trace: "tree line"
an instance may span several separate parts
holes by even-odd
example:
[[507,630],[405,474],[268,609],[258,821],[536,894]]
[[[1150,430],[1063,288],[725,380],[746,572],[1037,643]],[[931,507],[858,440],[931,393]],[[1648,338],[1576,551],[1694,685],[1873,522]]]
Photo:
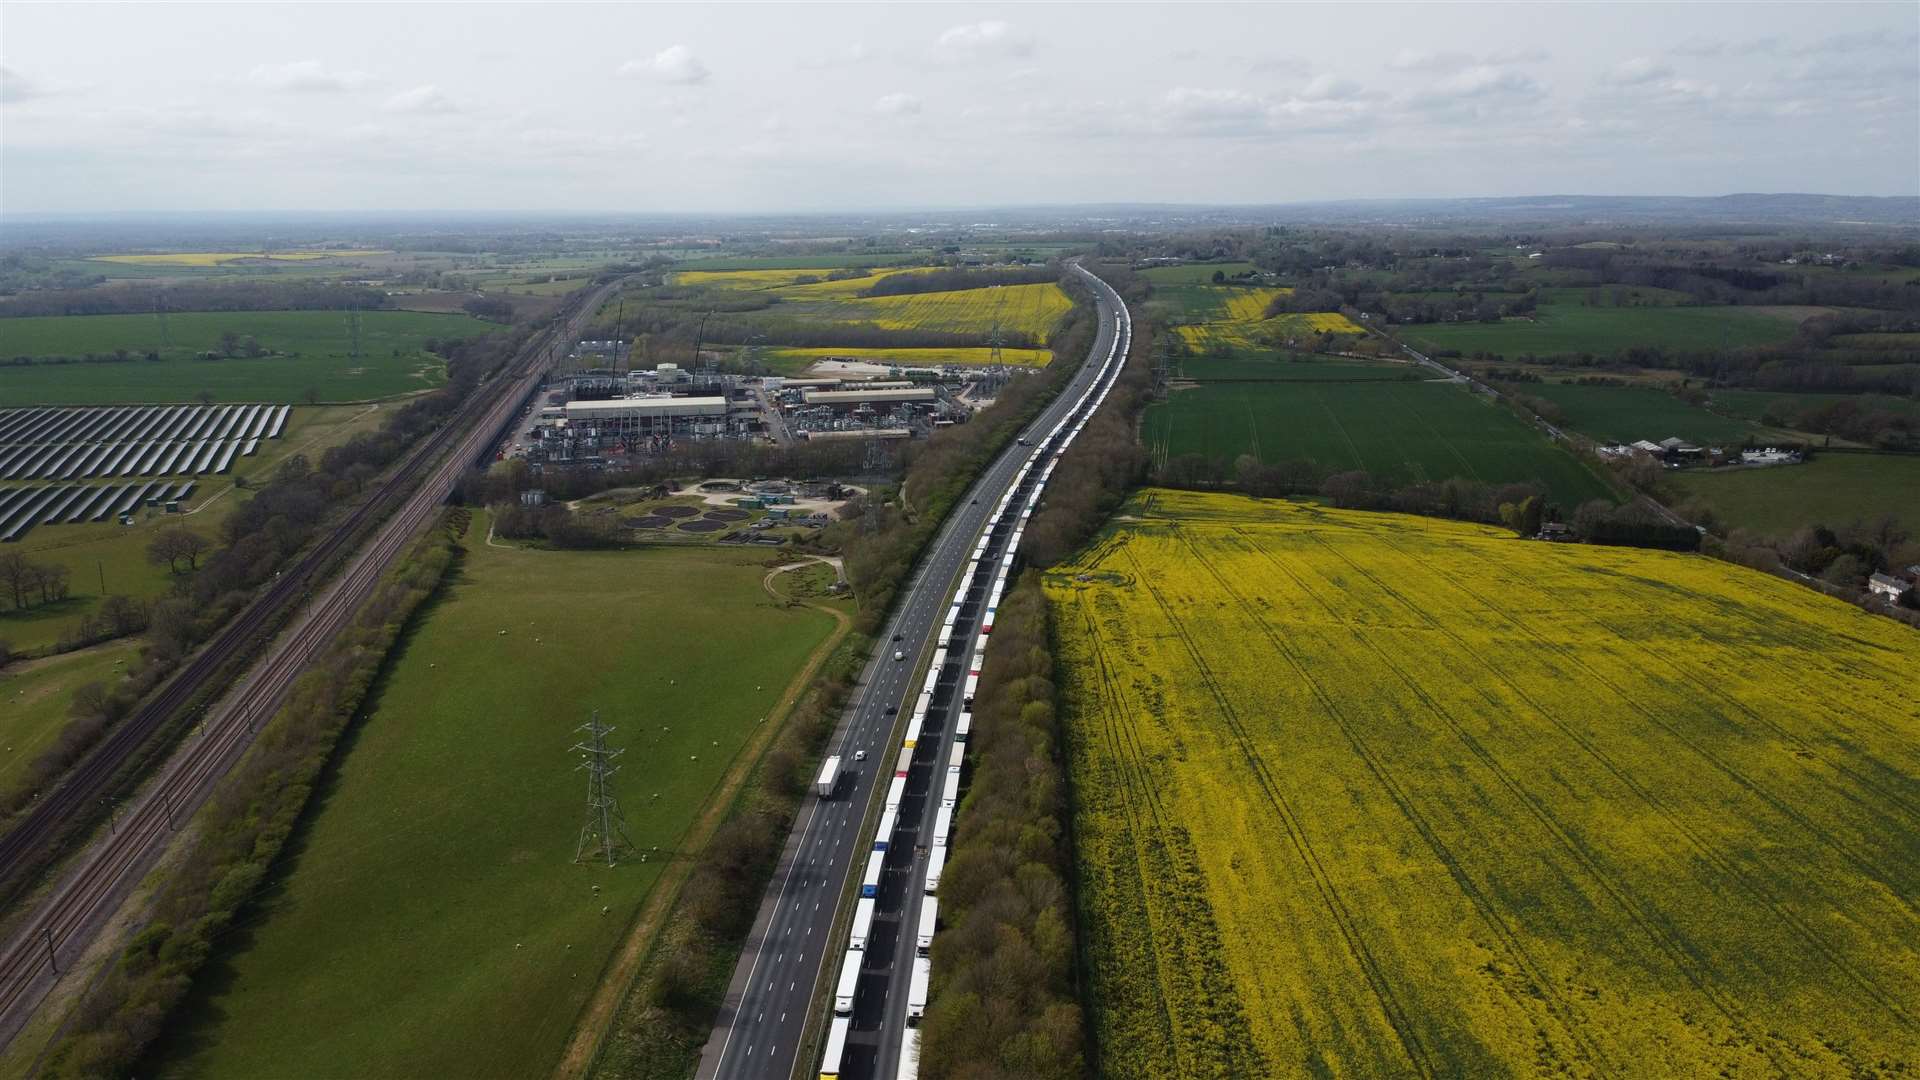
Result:
[[391,307],[391,301],[381,289],[324,282],[242,282],[228,283],[172,283],[160,286],[122,285],[92,288],[38,290],[0,298],[0,318],[9,317],[121,314],[154,314],[158,312],[219,312],[285,310],[371,310]]
[[886,275],[860,293],[866,297],[878,297],[967,290],[991,287],[1049,283],[1059,280],[1062,272],[1058,263],[1045,266],[977,269],[958,267],[921,272],[905,272]]
[[1028,571],[1002,600],[974,708],[967,793],[960,805],[940,887],[941,930],[931,946],[934,980],[922,1028],[921,1074],[931,1080],[1070,1080],[1088,1075],[1084,1018],[1077,996],[1073,864],[1062,733],[1057,712],[1047,604],[1037,574]]

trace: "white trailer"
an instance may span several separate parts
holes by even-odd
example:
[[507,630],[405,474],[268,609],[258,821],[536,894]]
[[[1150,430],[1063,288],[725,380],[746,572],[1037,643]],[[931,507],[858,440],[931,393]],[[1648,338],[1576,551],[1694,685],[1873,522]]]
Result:
[[893,810],[886,810],[881,817],[873,845],[873,851],[886,851],[889,845],[890,839],[896,828],[897,822],[897,812]]
[[926,957],[915,957],[908,1001],[907,1024],[916,1026],[924,1014],[928,997],[930,978],[930,959]]
[[935,847],[945,847],[948,843],[951,827],[953,812],[953,807],[943,807],[937,812],[934,843]]
[[934,847],[929,854],[926,873],[923,889],[927,895],[933,895],[937,893],[945,862],[947,849],[943,847]]
[[815,794],[821,798],[829,798],[833,795],[838,783],[842,759],[837,755],[830,755],[824,761],[815,785]]
[[957,766],[949,768],[945,781],[941,804],[942,809],[950,809],[956,806],[960,781],[960,771]]
[[903,1031],[898,1069],[896,1075],[896,1080],[917,1080],[918,1070],[920,1038],[917,1028],[909,1027]]
[[849,1018],[835,1017],[831,1022],[819,1073],[820,1080],[839,1080],[842,1074],[841,1069],[850,1022]]
[[937,898],[929,897],[923,901],[920,911],[916,943],[917,955],[921,957],[929,956],[932,942],[936,930],[938,903]]
[[835,1015],[844,1017],[851,1016],[864,951],[849,949],[844,956],[835,995]]
[[856,908],[851,931],[849,947],[854,950],[863,950],[870,935],[876,904],[875,899],[862,897],[856,901]]
[[954,738],[957,746],[964,745],[970,734],[972,714],[967,711],[962,711],[956,723]]
[[885,812],[897,812],[904,797],[904,789],[907,778],[903,775],[896,775],[891,781],[884,806]]
[[884,866],[885,852],[873,850],[870,854],[862,882],[861,897],[866,898],[876,897],[882,871]]

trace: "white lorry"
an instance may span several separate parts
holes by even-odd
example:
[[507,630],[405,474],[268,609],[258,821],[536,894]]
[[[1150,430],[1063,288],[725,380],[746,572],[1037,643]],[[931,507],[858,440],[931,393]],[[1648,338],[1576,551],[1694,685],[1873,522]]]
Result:
[[837,786],[841,768],[841,757],[837,755],[830,755],[824,761],[815,785],[816,794],[821,798],[832,798]]

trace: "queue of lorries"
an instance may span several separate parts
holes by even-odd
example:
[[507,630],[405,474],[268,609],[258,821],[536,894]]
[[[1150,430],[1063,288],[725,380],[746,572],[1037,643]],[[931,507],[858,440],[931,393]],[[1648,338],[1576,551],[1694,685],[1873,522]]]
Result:
[[[1024,530],[1058,461],[1111,389],[1128,352],[1130,328],[1123,312],[1115,314],[1115,339],[1090,388],[1029,456],[987,521],[946,616],[924,687],[908,722],[863,876],[847,947],[836,984],[833,1010],[819,1073],[821,1080],[839,1080],[861,971],[873,925],[881,874],[905,793],[906,781],[948,652],[968,645],[957,628],[965,593],[980,575],[993,575],[978,634],[972,645],[954,737],[951,759],[945,773],[922,887],[925,895],[917,925],[904,1033],[897,1075],[900,1080],[916,1078],[919,1053],[918,1024],[926,1009],[931,979],[930,949],[938,924],[938,892],[962,784],[962,764],[988,638]],[[985,561],[990,540],[1018,500],[1023,500],[1010,537],[998,561]],[[831,797],[841,762],[835,756],[824,766],[816,790],[822,797]]]

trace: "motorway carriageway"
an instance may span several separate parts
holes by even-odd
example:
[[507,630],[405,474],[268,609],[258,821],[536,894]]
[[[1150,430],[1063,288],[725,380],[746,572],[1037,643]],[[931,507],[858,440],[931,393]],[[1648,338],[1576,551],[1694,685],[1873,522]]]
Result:
[[[779,1080],[793,1074],[823,962],[837,972],[847,941],[832,932],[851,869],[864,868],[872,843],[862,826],[867,807],[892,779],[897,749],[895,726],[915,698],[955,587],[991,512],[1036,450],[1017,443],[1001,453],[945,522],[878,640],[830,749],[851,772],[832,799],[810,799],[791,830],[696,1071],[696,1080]],[[927,811],[944,779],[950,732],[944,722],[924,729],[919,743],[935,751],[916,753],[895,837],[917,840],[891,845],[871,935],[842,1072],[848,1078],[894,1076],[914,946],[910,942],[934,815]],[[1095,296],[1100,328],[1086,364],[1021,436],[1036,443],[1072,412],[1093,387],[1113,344],[1120,299],[1103,282],[1081,270]],[[948,667],[964,669],[968,648],[951,651]],[[895,650],[907,652],[907,661],[892,660]],[[864,749],[868,760],[855,763],[854,754]],[[960,638],[972,645],[976,629]]]

